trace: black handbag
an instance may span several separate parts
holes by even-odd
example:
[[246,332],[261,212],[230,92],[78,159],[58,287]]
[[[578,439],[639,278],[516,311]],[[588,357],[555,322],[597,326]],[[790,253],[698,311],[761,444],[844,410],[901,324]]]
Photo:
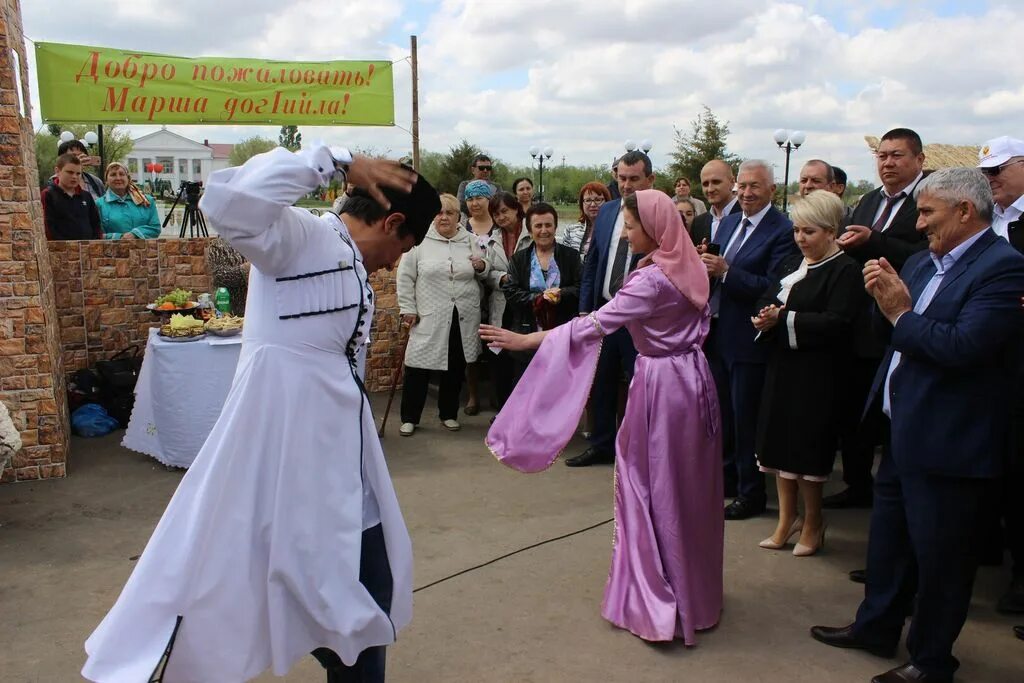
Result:
[[139,345],[132,345],[120,351],[107,360],[101,360],[96,363],[96,370],[101,382],[101,402],[107,410],[123,427],[127,426],[134,404],[134,390],[143,359]]

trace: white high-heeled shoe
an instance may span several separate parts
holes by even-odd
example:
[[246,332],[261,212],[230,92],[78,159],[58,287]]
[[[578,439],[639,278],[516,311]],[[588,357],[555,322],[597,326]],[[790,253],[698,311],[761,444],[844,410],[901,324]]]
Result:
[[803,518],[797,517],[792,524],[781,543],[776,543],[772,537],[767,538],[758,543],[760,548],[775,550],[783,549],[788,543],[793,536],[801,531],[803,527]]
[[812,547],[798,542],[795,546],[793,551],[793,555],[799,557],[804,557],[813,556],[823,548],[825,543],[825,534],[827,529],[827,525],[823,525],[819,537],[819,541],[817,545]]

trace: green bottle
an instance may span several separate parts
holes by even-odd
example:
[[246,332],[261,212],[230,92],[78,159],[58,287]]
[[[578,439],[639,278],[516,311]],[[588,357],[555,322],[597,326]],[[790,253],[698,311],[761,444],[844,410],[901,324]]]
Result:
[[219,287],[215,293],[215,307],[220,315],[230,315],[231,310],[230,299],[230,295],[227,289],[223,287]]

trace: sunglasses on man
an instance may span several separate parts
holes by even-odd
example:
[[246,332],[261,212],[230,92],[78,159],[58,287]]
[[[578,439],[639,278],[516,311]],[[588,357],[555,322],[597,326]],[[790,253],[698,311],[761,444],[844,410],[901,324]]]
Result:
[[484,171],[488,171],[488,172],[492,170],[492,166],[488,165],[484,165],[486,166],[476,166],[477,170]]
[[1002,171],[1010,166],[1019,163],[1024,162],[1024,159],[1015,159],[994,167],[985,167],[979,168],[984,175],[991,177],[998,177]]

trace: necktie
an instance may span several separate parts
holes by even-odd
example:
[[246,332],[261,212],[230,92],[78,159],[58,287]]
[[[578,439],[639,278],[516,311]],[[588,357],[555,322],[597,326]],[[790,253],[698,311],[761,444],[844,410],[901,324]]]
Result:
[[621,287],[623,283],[626,273],[627,263],[629,255],[629,243],[625,236],[620,238],[613,263],[613,267],[612,276],[609,285],[609,292],[613,297]]
[[737,237],[732,242],[724,256],[726,262],[731,264],[737,253],[740,249],[746,237],[748,230],[752,224],[746,217],[741,222],[740,227],[740,231]]
[[883,211],[879,217],[871,227],[871,230],[879,232],[883,230],[890,218],[894,205],[907,196],[905,192],[901,192],[894,196],[887,197],[885,206]]
[[[724,258],[727,263],[731,263],[740,249],[752,224],[747,218],[743,218],[740,225],[740,229],[739,233],[729,246]],[[710,300],[710,305],[712,316],[717,316],[719,312],[721,296],[721,282],[716,280],[712,282],[713,291]]]

